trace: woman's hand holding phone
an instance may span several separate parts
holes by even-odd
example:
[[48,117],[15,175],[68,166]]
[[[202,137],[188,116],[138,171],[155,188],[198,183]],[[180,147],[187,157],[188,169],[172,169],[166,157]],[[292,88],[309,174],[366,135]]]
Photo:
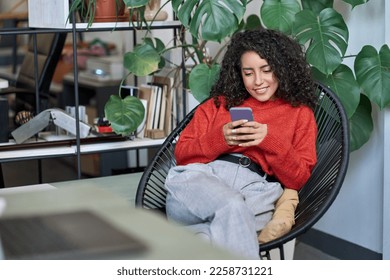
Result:
[[231,118],[231,119],[233,122],[239,120],[243,120],[252,121],[254,120],[253,116],[252,109],[248,107],[233,107],[229,110]]
[[267,133],[267,124],[261,124],[255,121],[254,120],[251,108],[247,107],[231,107],[230,112],[232,122],[227,123],[224,127],[224,132],[225,140],[228,145],[236,145],[246,147],[257,145],[262,141]]

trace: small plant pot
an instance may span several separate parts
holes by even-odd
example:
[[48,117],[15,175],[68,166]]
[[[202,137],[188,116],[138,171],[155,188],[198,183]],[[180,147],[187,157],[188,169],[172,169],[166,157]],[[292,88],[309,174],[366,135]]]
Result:
[[[94,22],[107,22],[126,21],[128,20],[126,16],[124,15],[125,9],[125,5],[123,1],[121,0],[116,1],[114,0],[96,0],[96,8],[94,18]],[[90,0],[85,0],[86,1],[86,5],[87,7]]]

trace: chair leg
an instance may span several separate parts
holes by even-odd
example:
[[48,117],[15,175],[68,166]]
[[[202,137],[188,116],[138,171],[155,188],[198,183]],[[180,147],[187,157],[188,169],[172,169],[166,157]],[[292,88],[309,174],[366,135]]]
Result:
[[280,259],[281,260],[285,260],[284,249],[283,243],[280,247],[279,245]]
[[260,259],[263,260],[271,260],[270,251],[263,251],[265,252],[260,252]]
[[[260,258],[263,260],[271,260],[271,255],[270,251],[263,251],[265,252],[260,252]],[[283,244],[276,248],[279,248],[280,260],[285,260],[285,257],[284,248]]]

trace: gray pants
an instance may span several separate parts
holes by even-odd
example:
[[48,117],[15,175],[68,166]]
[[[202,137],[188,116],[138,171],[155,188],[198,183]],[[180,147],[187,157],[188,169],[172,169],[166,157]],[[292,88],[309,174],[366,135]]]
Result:
[[217,160],[208,164],[198,164],[198,163],[175,167],[170,170],[165,183],[168,191],[166,208],[168,218],[189,227],[197,234],[206,236],[212,244],[223,247],[237,254],[250,259],[259,259],[259,246],[257,238],[257,231],[261,230],[272,217],[275,202],[279,198],[283,191],[280,183],[268,182],[258,174],[236,164],[220,160]]

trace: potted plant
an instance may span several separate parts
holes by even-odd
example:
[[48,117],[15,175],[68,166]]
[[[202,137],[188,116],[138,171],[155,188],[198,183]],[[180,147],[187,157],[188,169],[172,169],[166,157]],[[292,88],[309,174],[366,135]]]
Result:
[[[317,1],[303,0],[264,0],[261,5],[260,14],[249,17],[245,23],[243,18],[247,5],[247,1],[234,1],[222,0],[218,1],[202,0],[196,1],[168,0],[164,5],[171,4],[173,10],[189,35],[192,42],[176,46],[183,48],[189,59],[197,57],[189,75],[189,86],[194,97],[201,101],[208,96],[209,91],[219,72],[218,59],[218,54],[213,58],[205,56],[205,48],[208,42],[223,42],[231,36],[236,31],[261,23],[263,27],[277,29],[290,35],[304,45],[306,49],[307,60],[312,67],[314,77],[331,88],[340,98],[347,112],[349,118],[351,131],[351,151],[358,149],[368,141],[373,129],[373,123],[371,115],[372,105],[376,103],[381,110],[390,104],[390,96],[388,90],[390,86],[390,51],[388,45],[383,45],[379,51],[370,45],[364,46],[357,55],[345,55],[348,45],[349,33],[348,28],[341,14],[336,11],[332,0]],[[168,50],[158,38],[151,38],[151,33],[147,33],[143,43],[124,55],[124,64],[128,71],[138,76],[144,76],[159,70],[165,62],[163,55]],[[127,7],[135,8],[146,5],[149,0],[124,0]],[[353,7],[366,3],[368,0],[343,0]],[[350,68],[342,62],[347,58],[354,58],[354,69]],[[147,66],[139,57],[148,57]]]
[[69,10],[69,16],[74,12],[79,12],[82,18],[88,23],[87,28],[91,26],[93,22],[106,22],[104,21],[113,22],[124,20],[125,3],[121,0],[72,0]]

